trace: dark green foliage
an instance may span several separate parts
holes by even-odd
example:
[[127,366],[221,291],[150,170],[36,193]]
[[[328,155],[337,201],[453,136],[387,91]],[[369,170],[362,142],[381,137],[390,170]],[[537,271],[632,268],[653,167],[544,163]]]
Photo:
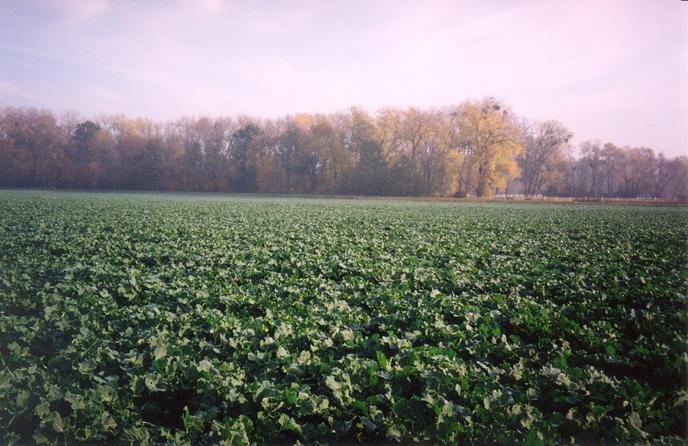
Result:
[[71,137],[73,144],[73,150],[72,157],[78,164],[83,165],[90,161],[90,157],[89,154],[92,150],[96,136],[101,129],[99,125],[91,121],[85,121],[78,124]]
[[0,435],[2,444],[99,442],[203,444],[304,443],[366,440],[466,444],[554,444],[572,440],[583,443],[680,442],[685,431],[686,301],[686,245],[688,225],[684,208],[451,204],[395,201],[266,199],[240,197],[0,192]]
[[255,124],[247,124],[235,132],[232,136],[232,144],[234,148],[233,157],[235,172],[233,179],[233,190],[240,192],[254,192],[257,190],[256,179],[256,158],[258,154],[258,139],[262,131]]

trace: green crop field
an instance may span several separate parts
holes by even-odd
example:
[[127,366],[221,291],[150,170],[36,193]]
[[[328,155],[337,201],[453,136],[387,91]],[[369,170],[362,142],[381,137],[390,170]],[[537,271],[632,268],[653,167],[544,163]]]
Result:
[[687,361],[686,308],[688,213],[685,208],[634,206],[439,203],[393,200],[267,198],[201,195],[64,193],[0,191],[0,443],[229,444],[375,442],[423,442],[447,444],[653,442],[681,443],[685,434],[688,399],[684,381]]

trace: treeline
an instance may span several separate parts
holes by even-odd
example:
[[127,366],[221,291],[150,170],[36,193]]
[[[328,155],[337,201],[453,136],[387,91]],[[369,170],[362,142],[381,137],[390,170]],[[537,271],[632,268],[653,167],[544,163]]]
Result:
[[274,120],[244,118],[187,118],[165,123],[114,116],[85,121],[72,114],[57,117],[48,111],[25,108],[0,108],[0,187],[28,187],[53,188],[341,194],[416,196],[489,196],[500,193],[555,196],[688,198],[688,156],[668,158],[648,148],[618,147],[611,143],[582,142],[578,157],[569,143],[573,133],[557,121],[530,123],[518,117],[506,105],[489,98],[439,110],[383,109],[372,115],[358,108],[335,114],[301,114]]

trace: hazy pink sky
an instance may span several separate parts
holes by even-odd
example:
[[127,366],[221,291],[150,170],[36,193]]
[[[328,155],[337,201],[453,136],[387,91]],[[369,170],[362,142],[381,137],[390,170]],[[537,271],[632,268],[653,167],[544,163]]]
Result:
[[55,111],[74,110],[85,116],[116,113],[167,120],[186,115],[249,115],[271,117],[298,112],[331,112],[359,105],[371,111],[384,106],[440,107],[490,95],[508,102],[517,113],[532,119],[559,119],[575,133],[575,142],[594,138],[622,145],[648,146],[672,155],[688,153],[688,3],[675,0],[572,1],[315,1],[226,1],[0,0],[0,106],[35,106]]

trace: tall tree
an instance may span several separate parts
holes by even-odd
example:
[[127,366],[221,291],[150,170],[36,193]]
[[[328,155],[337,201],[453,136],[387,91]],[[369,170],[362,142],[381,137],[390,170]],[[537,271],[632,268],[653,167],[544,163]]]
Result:
[[624,150],[620,170],[621,186],[620,191],[622,196],[627,197],[647,197],[652,195],[653,190],[655,163],[655,156],[653,151],[648,148],[630,148]]
[[320,159],[317,167],[320,180],[320,187],[317,192],[336,193],[341,193],[345,192],[351,174],[352,164],[351,154],[346,149],[341,138],[332,122],[324,116],[318,116],[311,130],[311,143],[313,150],[320,154]]
[[0,147],[3,153],[0,157],[4,165],[3,170],[6,177],[0,181],[8,186],[19,187],[54,187],[60,180],[60,169],[64,162],[64,135],[52,113],[36,109],[6,108],[0,114],[0,137],[3,141]]
[[662,197],[667,198],[675,198],[684,200],[688,199],[688,156],[679,156],[668,161],[665,169],[667,181],[666,182]]
[[548,180],[553,180],[563,158],[563,147],[572,138],[572,133],[560,123],[556,121],[550,120],[539,123],[526,135],[524,149],[518,159],[521,169],[522,178],[524,185],[524,195],[532,196],[540,193]]
[[350,137],[350,148],[356,155],[355,181],[354,192],[359,194],[372,195],[384,195],[388,193],[388,167],[385,160],[378,132],[372,117],[362,110],[355,108],[351,110]]
[[588,175],[589,179],[589,190],[588,194],[592,197],[597,197],[600,195],[603,163],[602,156],[602,149],[598,142],[585,141],[581,146],[581,163],[583,168]]
[[602,174],[604,178],[605,192],[607,196],[612,196],[616,191],[617,180],[619,173],[619,166],[623,153],[620,148],[611,143],[606,143],[601,152],[602,170]]
[[255,123],[247,123],[232,134],[231,141],[231,160],[233,164],[234,172],[232,180],[232,190],[239,192],[255,192],[258,190],[257,179],[257,159],[259,155],[261,130]]
[[464,102],[457,111],[459,132],[459,148],[463,157],[459,173],[460,177],[459,194],[464,194],[469,190],[479,197],[494,195],[497,190],[505,187],[508,181],[517,175],[518,167],[514,157],[522,151],[521,135],[510,110],[493,98],[489,98],[478,102]]

